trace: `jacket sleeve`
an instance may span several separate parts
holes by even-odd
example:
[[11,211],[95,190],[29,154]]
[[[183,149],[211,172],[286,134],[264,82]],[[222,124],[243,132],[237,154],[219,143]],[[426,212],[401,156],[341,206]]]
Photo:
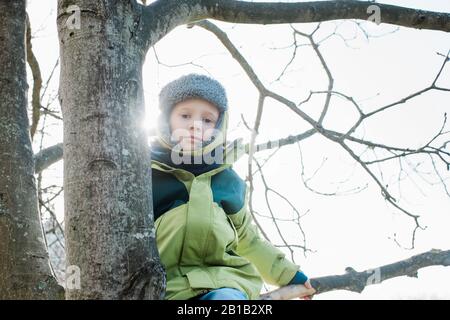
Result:
[[235,214],[229,215],[232,221],[238,234],[237,254],[249,260],[256,268],[265,282],[272,285],[281,286],[285,286],[293,279],[300,267],[286,258],[284,253],[270,243],[260,237],[257,227],[253,222],[252,216],[248,208],[248,187],[245,190],[245,200],[243,208]]

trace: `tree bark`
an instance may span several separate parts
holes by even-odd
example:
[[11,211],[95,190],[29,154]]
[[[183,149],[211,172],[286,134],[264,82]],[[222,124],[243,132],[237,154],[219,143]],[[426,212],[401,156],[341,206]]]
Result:
[[38,211],[33,155],[29,131],[29,123],[27,113],[26,51],[25,45],[26,25],[26,0],[9,1],[5,0],[0,0],[0,155],[0,299],[57,299],[63,297],[63,288],[58,285],[52,274],[42,232]]
[[[79,267],[80,273],[80,287],[66,289],[66,299],[163,299],[165,287],[165,276],[156,245],[153,221],[150,156],[145,133],[141,124],[144,114],[142,79],[142,69],[145,53],[137,31],[139,27],[140,11],[134,1],[60,1],[58,3],[58,26],[61,61],[60,90],[59,94],[64,122],[63,148],[64,152],[65,230],[66,242],[67,265]],[[73,13],[79,9],[80,14],[79,29],[73,27]],[[75,9],[67,10],[69,5],[77,5]]]

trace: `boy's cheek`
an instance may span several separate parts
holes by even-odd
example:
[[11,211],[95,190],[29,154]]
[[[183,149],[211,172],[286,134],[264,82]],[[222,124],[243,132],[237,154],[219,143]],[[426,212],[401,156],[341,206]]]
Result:
[[205,130],[203,136],[203,140],[206,141],[210,140],[213,136],[218,137],[220,137],[222,134],[223,133],[219,130],[214,127],[216,126],[209,128]]

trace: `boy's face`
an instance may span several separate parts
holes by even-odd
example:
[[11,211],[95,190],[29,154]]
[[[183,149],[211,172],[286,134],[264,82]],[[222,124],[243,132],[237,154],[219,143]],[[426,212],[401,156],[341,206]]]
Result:
[[173,140],[177,141],[180,147],[187,151],[196,149],[202,146],[202,142],[210,139],[214,132],[214,129],[219,117],[219,111],[217,107],[205,100],[196,98],[191,98],[176,104],[173,108],[169,118],[172,138]]

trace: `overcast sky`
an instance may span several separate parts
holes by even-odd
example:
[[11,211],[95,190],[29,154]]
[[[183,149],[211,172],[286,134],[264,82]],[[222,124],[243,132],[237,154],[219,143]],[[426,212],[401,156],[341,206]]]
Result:
[[[308,190],[302,183],[299,148],[293,145],[280,149],[264,167],[264,174],[270,186],[288,198],[301,214],[307,213],[301,220],[308,248],[315,251],[305,254],[297,248],[294,259],[310,277],[340,274],[349,266],[359,271],[391,263],[434,248],[445,250],[450,249],[450,201],[436,175],[418,174],[407,165],[408,161],[422,172],[433,172],[429,157],[412,157],[403,162],[400,184],[398,180],[400,172],[399,161],[393,161],[372,167],[403,207],[422,216],[420,222],[428,229],[417,232],[415,250],[406,250],[398,246],[393,239],[395,233],[399,243],[406,247],[410,245],[413,221],[383,200],[378,187],[341,147],[317,135],[300,143],[305,175],[311,177],[310,186],[320,192],[344,194],[337,196],[322,196]],[[436,75],[443,60],[437,53],[446,54],[450,47],[450,34],[437,31],[423,31],[382,24],[362,23],[362,27],[372,36],[368,40],[353,21],[324,22],[317,34],[316,41],[325,38],[338,26],[337,32],[344,37],[354,39],[345,43],[337,36],[329,38],[319,47],[335,79],[335,89],[354,98],[366,110],[373,110],[429,86]],[[242,138],[249,142],[250,134],[241,121],[241,114],[251,125],[255,118],[258,94],[242,69],[213,34],[198,27],[190,28],[179,26],[149,50],[144,67],[144,89],[148,116],[143,125],[154,128],[159,90],[168,82],[190,72],[209,74],[221,82],[227,90],[230,110],[229,139]],[[280,81],[275,82],[292,55],[292,32],[288,25],[238,25],[210,20],[224,31],[254,69],[262,82],[272,90],[297,103],[305,99],[311,90],[327,90],[327,78],[310,46],[299,47],[294,61]],[[449,110],[449,93],[430,92],[367,121],[354,135],[376,142],[402,147],[417,148],[425,143],[438,132],[442,124],[444,112]],[[450,298],[450,267],[429,267],[419,271],[419,278],[400,277],[367,287],[362,294],[340,291],[319,295],[315,299],[359,299]],[[43,79],[47,79],[58,57],[59,51],[55,19],[56,1],[29,0],[28,8],[34,33],[33,48],[41,66]],[[303,132],[311,127],[282,105],[267,98],[257,143]],[[324,123],[325,127],[340,131],[348,129],[357,118],[357,113],[346,100],[332,98],[329,114]],[[450,2],[440,0],[413,1],[384,1],[382,2],[450,13]],[[264,198],[264,188],[260,178],[255,176],[254,208],[261,214],[269,215]],[[304,237],[292,223],[279,223],[290,244],[304,245]],[[292,218],[292,209],[271,193],[272,210],[278,218]],[[62,163],[58,163],[45,172],[45,184],[62,183]],[[62,141],[62,128],[48,120],[52,133],[44,138],[44,147]],[[260,222],[275,244],[282,244],[271,219],[260,218]],[[324,99],[317,97],[303,109],[315,118],[320,113]],[[236,163],[235,170],[245,179],[248,158],[244,157]],[[439,84],[450,89],[450,66],[446,66]],[[311,32],[318,24],[294,24],[302,32]],[[57,68],[48,93],[57,92],[59,72]],[[449,173],[439,162],[438,170],[446,180],[449,191]],[[63,205],[61,200],[55,203],[58,215],[63,218]],[[264,160],[271,152],[257,154],[257,159]],[[365,160],[374,158],[373,151],[367,151]],[[158,64],[154,51],[164,65]],[[58,110],[57,99],[51,107]],[[36,140],[33,147],[38,151],[39,145]],[[448,135],[437,142],[449,140]],[[360,188],[360,192],[346,192]],[[364,149],[355,148],[358,154]],[[380,152],[377,157],[387,156]]]

